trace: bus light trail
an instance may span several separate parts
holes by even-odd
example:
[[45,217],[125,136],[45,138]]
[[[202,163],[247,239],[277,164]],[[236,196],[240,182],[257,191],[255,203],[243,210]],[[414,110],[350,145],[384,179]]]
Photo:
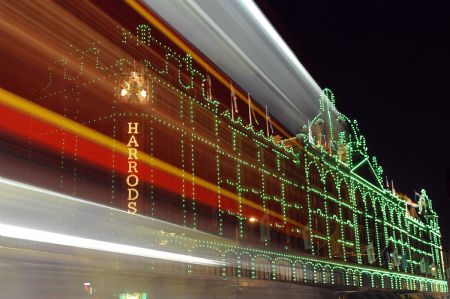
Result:
[[[128,155],[128,149],[126,145],[114,139],[41,106],[27,100],[0,87],[0,107],[3,117],[0,123],[1,127],[20,135],[36,139],[41,143],[54,149],[60,149],[59,138],[41,133],[59,130],[65,130],[65,138],[74,142],[77,137],[83,137],[77,139],[78,144],[77,155],[88,161],[106,168],[110,168],[110,161],[107,157],[111,155],[111,149],[120,155],[116,158],[123,161],[119,164],[124,166],[118,168],[119,173],[126,174],[127,170],[126,162]],[[285,218],[279,213],[266,209],[260,205],[216,185],[199,177],[195,176],[144,152],[138,151],[140,160],[143,164],[143,172],[149,173],[151,167],[160,178],[154,184],[169,191],[181,193],[180,183],[182,179],[193,182],[201,188],[196,191],[196,198],[202,200],[203,203],[211,205],[210,198],[220,193],[223,201],[223,207],[237,212],[239,202],[244,206],[243,214],[249,216],[255,216],[261,219],[266,214],[273,218],[286,222],[284,230],[291,231],[297,228],[310,231],[306,226],[290,218]],[[36,121],[32,124],[36,131],[29,137],[28,129],[19,124],[26,124],[24,114],[33,117]],[[69,154],[71,149],[67,140],[65,149]],[[270,218],[267,224],[275,222]],[[187,197],[189,197],[189,190],[187,190]]]
[[115,253],[151,258],[203,265],[219,265],[224,263],[218,261],[197,257],[156,250],[134,246],[86,238],[64,234],[28,228],[0,223],[0,236],[16,239],[66,246]]
[[[213,67],[202,57],[198,54],[186,43],[181,39],[170,29],[160,20],[141,4],[135,0],[126,0],[125,2],[144,18],[151,24],[163,33],[175,44],[187,53],[188,53],[192,56],[194,60],[207,70],[210,73],[220,82],[225,86],[229,87],[231,81],[228,79]],[[292,138],[292,134],[288,132],[280,125],[276,122],[273,122],[273,125],[277,130],[288,138]],[[235,92],[238,98],[242,101],[247,104],[248,102],[247,95],[245,95],[236,88]],[[261,117],[266,118],[265,111],[261,110],[259,106],[253,105],[253,107],[255,110]],[[299,146],[301,146],[298,141],[293,141]]]

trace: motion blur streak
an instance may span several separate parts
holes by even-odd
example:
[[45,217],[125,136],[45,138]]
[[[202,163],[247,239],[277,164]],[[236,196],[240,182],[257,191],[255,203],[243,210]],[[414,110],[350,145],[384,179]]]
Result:
[[313,79],[306,70],[286,43],[274,28],[256,5],[252,0],[238,0],[241,4],[258,22],[261,26],[268,34],[273,40],[273,45],[278,46],[292,64],[297,68],[298,72],[307,78],[311,85],[316,85]]
[[[77,136],[82,137],[86,140],[99,145],[104,148],[111,149],[126,157],[128,154],[128,149],[125,144],[121,143],[114,139],[76,122],[61,115],[29,101],[0,87],[0,103],[45,122],[62,129]],[[138,151],[140,160],[148,166],[158,169],[175,177],[182,178],[191,182],[194,182],[206,190],[215,193],[219,193],[219,187],[201,178],[197,177],[174,166],[143,152]],[[223,188],[220,188],[220,194],[224,197],[243,204],[259,213],[265,213],[265,208],[247,199],[241,197]],[[305,227],[300,223],[291,219],[285,218],[280,214],[270,210],[268,215],[287,222],[290,225],[297,227]],[[4,123],[0,121],[0,126],[7,126],[8,122]],[[20,126],[12,126],[16,128],[20,128]]]
[[[218,80],[223,84],[228,87],[230,83],[229,79],[227,79],[213,68],[213,67],[194,51],[184,42],[179,38],[159,20],[148,10],[141,5],[138,1],[132,0],[126,0],[126,3],[134,9],[143,17],[162,32],[173,42],[182,49],[188,53],[201,65]],[[273,126],[284,135],[287,137],[291,137],[293,135],[288,132],[274,120]],[[236,88],[235,93],[239,99],[246,103],[248,102],[247,95],[243,94]],[[257,113],[261,116],[265,118],[265,112],[255,105],[253,107]]]
[[9,225],[0,223],[0,236],[24,240],[48,243],[52,244],[68,246],[80,248],[98,250],[108,252],[124,254],[152,258],[196,264],[209,265],[218,265],[222,262],[202,258],[166,252],[143,248],[122,244],[101,241],[99,240],[89,239],[73,236],[38,230]]
[[[215,265],[224,264],[219,261],[197,257],[151,249],[123,244],[92,239],[70,235],[29,228],[8,224],[0,223],[0,236],[9,238],[46,243],[88,249],[97,250],[106,252],[123,254],[151,258],[181,262],[204,265]],[[25,196],[24,190],[36,192],[44,195],[56,197],[60,199],[75,201],[85,205],[91,205],[85,201],[46,190],[5,179],[0,178],[1,187],[0,192],[3,193],[0,202],[2,208],[5,208],[4,200],[7,200],[9,189],[8,190],[3,186],[8,185],[14,188],[16,194],[22,194]],[[20,215],[11,215],[12,217],[20,219]],[[104,209],[112,209],[99,205],[95,205]],[[130,215],[129,217],[135,217]]]

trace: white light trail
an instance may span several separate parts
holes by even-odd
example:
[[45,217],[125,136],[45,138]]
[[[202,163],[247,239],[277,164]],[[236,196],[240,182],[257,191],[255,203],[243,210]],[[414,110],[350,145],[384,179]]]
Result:
[[308,72],[300,62],[296,56],[290,48],[278,33],[272,25],[254,2],[253,0],[241,0],[239,1],[242,5],[247,11],[258,23],[264,30],[272,40],[276,46],[278,46],[279,50],[285,54],[287,59],[295,66],[300,73],[305,76],[311,85],[320,90],[319,86],[317,84]]
[[[29,217],[23,219],[26,223],[0,223],[0,237],[5,237],[17,239],[74,247],[128,255],[167,260],[187,263],[207,265],[219,265],[224,263],[218,260],[191,256],[179,253],[175,253],[113,242],[93,239],[56,232],[51,232],[46,229],[36,229],[28,228],[41,223],[32,223],[39,220],[29,218]],[[96,211],[107,210],[117,213],[117,216],[129,218],[134,218],[144,220],[146,219],[151,220],[149,230],[154,223],[158,228],[162,225],[168,225],[174,229],[175,225],[166,223],[163,221],[146,217],[142,215],[130,215],[125,211],[105,206],[85,200],[8,179],[0,177],[0,211],[8,201],[8,193],[16,195],[22,194],[27,199],[32,198],[36,200],[44,200],[53,197],[62,200],[60,206],[66,207],[70,202],[81,204],[77,207],[91,207],[96,209]],[[193,233],[195,232],[184,227],[180,227],[177,229],[187,233]],[[210,235],[195,231],[200,238],[206,237],[210,237]],[[105,221],[102,217],[91,219],[97,221]],[[115,229],[102,226],[103,231],[106,229]],[[17,213],[20,208],[11,210]],[[53,213],[48,213],[49,217],[53,217]],[[124,222],[128,225],[133,226],[128,222]],[[4,187],[10,186],[14,189]],[[27,190],[33,193],[26,193]]]
[[185,255],[156,250],[128,245],[85,238],[63,234],[27,228],[0,223],[0,236],[5,237],[24,240],[47,243],[66,246],[102,251],[106,252],[123,254],[151,258],[167,260],[179,262],[207,265],[218,265],[223,264],[219,261]]

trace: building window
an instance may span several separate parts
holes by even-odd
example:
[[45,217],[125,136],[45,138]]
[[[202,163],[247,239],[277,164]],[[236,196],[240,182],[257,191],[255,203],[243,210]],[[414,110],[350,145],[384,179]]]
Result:
[[347,187],[345,183],[342,183],[340,190],[340,195],[342,200],[346,202],[348,202],[349,198],[348,188]]
[[327,178],[326,179],[326,190],[329,194],[336,195],[336,191],[334,182],[333,178],[331,174],[328,174]]
[[290,281],[292,280],[291,271],[291,267],[288,261],[277,261],[275,267],[276,280]]
[[263,257],[256,257],[254,263],[256,264],[254,265],[255,271],[255,275],[257,279],[271,279],[271,268],[270,263],[268,259]]
[[320,177],[318,170],[313,166],[311,166],[310,171],[310,181],[311,185],[315,187],[320,189],[321,188],[321,184]]
[[311,200],[312,208],[315,209],[319,209],[323,211],[324,209],[324,200],[316,194],[312,194],[311,196]]

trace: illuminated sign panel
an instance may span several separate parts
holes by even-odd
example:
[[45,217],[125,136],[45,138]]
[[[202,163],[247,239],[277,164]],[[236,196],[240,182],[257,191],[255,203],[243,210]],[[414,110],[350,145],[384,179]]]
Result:
[[138,171],[137,166],[138,166],[137,162],[138,158],[137,152],[137,148],[139,145],[136,139],[135,135],[139,134],[138,129],[139,123],[135,122],[128,122],[128,135],[130,136],[129,140],[127,144],[128,150],[128,175],[126,179],[126,183],[128,188],[128,213],[133,214],[137,213],[137,200],[139,197],[138,185],[139,183]]
[[146,299],[148,298],[147,293],[143,292],[145,293],[123,293],[119,295],[119,298],[122,299]]

